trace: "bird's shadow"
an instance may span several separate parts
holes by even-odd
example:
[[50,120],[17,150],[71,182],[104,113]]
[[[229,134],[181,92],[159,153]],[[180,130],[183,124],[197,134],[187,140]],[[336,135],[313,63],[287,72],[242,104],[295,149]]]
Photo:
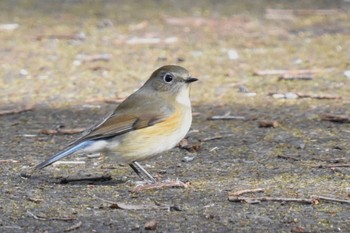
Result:
[[40,174],[27,174],[23,172],[19,175],[23,178],[30,180],[36,184],[44,184],[42,183],[49,184],[70,185],[75,186],[84,185],[90,185],[111,186],[115,186],[123,184],[129,181],[129,179],[125,177],[112,178],[111,174],[106,173],[102,174],[84,174],[64,176],[55,176],[57,177],[49,176],[44,176]]
[[94,175],[80,176],[82,175],[76,176],[56,177],[54,182],[57,184],[68,185],[93,185],[110,186],[114,186],[122,184],[127,182],[128,180],[123,177],[115,179],[110,175],[109,174],[105,174],[99,175],[100,174],[96,174]]

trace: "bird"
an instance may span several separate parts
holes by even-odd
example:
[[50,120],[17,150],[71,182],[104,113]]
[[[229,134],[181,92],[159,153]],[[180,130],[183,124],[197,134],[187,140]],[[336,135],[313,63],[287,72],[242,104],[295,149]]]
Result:
[[198,80],[190,75],[189,71],[182,67],[177,65],[166,65],[159,68],[153,72],[148,80],[136,91],[128,97],[110,113],[101,120],[87,129],[75,140],[69,144],[62,150],[35,166],[34,170],[38,170],[46,167],[57,161],[77,152],[82,153],[102,153],[106,156],[110,157],[116,162],[129,165],[141,178],[145,178],[152,183],[157,183],[156,179],[141,166],[139,162],[151,158],[176,146],[186,135],[191,127],[192,119],[192,114],[190,96],[190,84]]

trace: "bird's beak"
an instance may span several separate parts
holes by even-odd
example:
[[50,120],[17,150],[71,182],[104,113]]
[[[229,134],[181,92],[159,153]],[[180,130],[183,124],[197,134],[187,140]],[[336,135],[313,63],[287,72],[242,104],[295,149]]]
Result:
[[188,77],[190,78],[185,79],[185,83],[191,83],[196,81],[199,79],[192,77]]

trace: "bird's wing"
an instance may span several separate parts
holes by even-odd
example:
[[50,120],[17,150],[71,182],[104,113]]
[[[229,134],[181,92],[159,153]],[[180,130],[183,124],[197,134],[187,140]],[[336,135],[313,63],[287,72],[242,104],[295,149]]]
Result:
[[167,115],[159,114],[139,115],[141,116],[131,115],[126,115],[112,115],[102,124],[88,134],[78,140],[80,141],[89,140],[93,140],[114,137],[126,133],[130,131],[139,129],[154,125],[155,124],[162,121],[168,117]]
[[175,109],[164,100],[160,98],[156,94],[150,95],[141,90],[140,90],[129,97],[112,112],[108,114],[105,118],[82,133],[82,135],[76,140],[71,143],[64,149],[38,165],[34,169],[40,169],[50,165],[56,161],[68,156],[71,154],[86,148],[92,145],[94,140],[102,139],[106,139],[127,133],[128,132],[148,127],[163,121],[174,114]]
[[137,130],[143,128],[148,127],[163,121],[170,116],[172,112],[172,108],[167,104],[163,101],[158,99],[142,98],[145,97],[141,95],[137,96],[133,95],[135,96],[131,100],[126,99],[115,111],[107,115],[103,120],[98,123],[94,125],[89,129],[84,132],[81,137],[74,141],[70,145],[76,144],[86,140],[106,139],[112,137],[124,134],[133,130]]

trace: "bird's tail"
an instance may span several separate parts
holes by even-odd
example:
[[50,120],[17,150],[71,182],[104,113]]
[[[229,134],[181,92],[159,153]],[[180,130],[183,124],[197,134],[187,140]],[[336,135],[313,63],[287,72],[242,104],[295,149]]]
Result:
[[52,164],[53,163],[61,159],[87,147],[91,145],[92,141],[85,141],[73,146],[71,146],[61,151],[49,158],[45,161],[39,164],[35,167],[35,170],[41,169]]

